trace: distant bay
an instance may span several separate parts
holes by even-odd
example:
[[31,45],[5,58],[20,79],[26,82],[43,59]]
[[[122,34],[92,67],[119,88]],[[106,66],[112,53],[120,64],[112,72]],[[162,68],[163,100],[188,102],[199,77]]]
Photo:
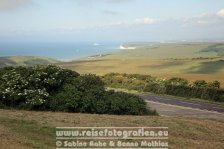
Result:
[[86,57],[93,55],[104,54],[117,51],[119,50],[120,43],[74,43],[68,42],[70,43],[60,42],[0,42],[0,57],[13,56],[45,56],[51,58],[53,58],[59,60],[66,61],[83,58]]

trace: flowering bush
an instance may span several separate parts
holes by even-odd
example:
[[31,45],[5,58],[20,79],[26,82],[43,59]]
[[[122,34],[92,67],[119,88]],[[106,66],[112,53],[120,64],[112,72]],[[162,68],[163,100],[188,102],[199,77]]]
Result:
[[[144,100],[137,96],[125,93],[109,92],[105,90],[104,83],[99,77],[90,74],[81,76],[76,72],[55,66],[49,65],[47,66],[21,67],[12,68],[14,67],[6,67],[0,69],[0,106],[13,107],[25,109],[45,110],[60,111],[75,112],[92,113],[97,113],[101,114],[105,113],[110,114],[130,114],[135,115],[156,114],[156,112],[148,109]],[[139,84],[134,77],[140,77],[137,75],[132,76],[132,81],[138,85]],[[132,86],[135,87],[136,85]]]
[[0,94],[1,102],[7,106],[21,106],[30,107],[30,108],[43,105],[51,92],[55,91],[59,89],[60,89],[63,84],[70,81],[75,77],[79,76],[79,74],[75,72],[57,67],[55,66],[50,65],[46,66],[36,66],[27,68],[25,67],[16,67],[18,68],[8,67],[0,69],[0,73],[1,77],[0,82],[1,83],[0,88]]

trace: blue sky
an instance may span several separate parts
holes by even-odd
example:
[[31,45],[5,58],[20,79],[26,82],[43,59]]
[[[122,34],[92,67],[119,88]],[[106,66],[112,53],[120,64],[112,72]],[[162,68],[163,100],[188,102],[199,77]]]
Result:
[[224,39],[224,0],[0,0],[0,41],[74,41],[78,42],[83,41],[124,41],[145,41],[178,40],[222,39]]

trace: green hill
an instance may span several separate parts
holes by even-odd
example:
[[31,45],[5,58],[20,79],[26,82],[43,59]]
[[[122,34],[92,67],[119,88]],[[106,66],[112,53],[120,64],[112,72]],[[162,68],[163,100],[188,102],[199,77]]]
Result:
[[176,43],[126,43],[122,46],[129,47],[135,47],[135,49],[123,49],[117,52],[109,53],[101,57],[89,58],[79,60],[71,62],[63,63],[58,64],[63,67],[78,71],[80,73],[92,73],[96,74],[101,75],[112,72],[125,73],[134,74],[132,73],[140,74],[144,74],[151,75],[168,78],[173,77],[178,77],[185,78],[191,81],[199,80],[203,79],[209,82],[216,80],[220,81],[224,88],[224,81],[223,77],[224,73],[224,42],[217,43],[211,42],[196,42],[188,43],[178,42]]
[[11,57],[0,57],[0,67],[11,66],[25,66],[40,65],[44,65],[48,64],[59,63],[60,61],[53,59],[45,57],[31,56],[13,56]]

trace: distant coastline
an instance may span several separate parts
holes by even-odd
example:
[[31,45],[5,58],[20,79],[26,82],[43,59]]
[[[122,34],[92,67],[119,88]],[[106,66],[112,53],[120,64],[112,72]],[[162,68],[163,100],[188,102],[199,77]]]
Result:
[[136,47],[123,45],[120,45],[120,49],[123,50],[132,50],[136,49]]
[[62,43],[50,42],[49,43],[43,42],[22,42],[24,43],[13,42],[7,43],[9,42],[1,42],[0,47],[1,54],[0,56],[2,57],[23,56],[34,56],[47,57],[58,60],[63,61],[69,61],[90,57],[96,57],[96,55],[98,55],[97,57],[101,57],[106,54],[108,53],[115,52],[120,50],[119,45],[120,47],[120,43],[113,42],[109,42],[103,43],[102,42],[96,43],[90,43],[92,42],[84,43],[66,43],[60,42]]

